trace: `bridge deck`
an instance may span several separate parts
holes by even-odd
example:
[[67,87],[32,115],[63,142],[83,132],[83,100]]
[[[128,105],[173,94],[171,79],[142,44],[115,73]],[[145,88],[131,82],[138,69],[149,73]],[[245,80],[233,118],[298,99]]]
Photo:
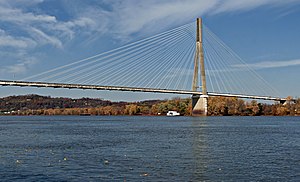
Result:
[[[102,90],[121,91],[142,92],[163,93],[175,94],[196,95],[202,95],[202,92],[197,91],[179,90],[160,89],[152,88],[141,88],[133,87],[111,86],[91,85],[69,84],[56,83],[36,82],[18,81],[0,80],[0,85],[3,86],[10,86],[31,87],[41,87],[58,88],[77,89],[81,89]],[[218,93],[208,93],[209,96],[216,96],[233,97],[249,99],[269,100],[278,101],[286,101],[286,99],[284,98],[280,98],[268,96],[245,95],[241,94],[219,93]]]

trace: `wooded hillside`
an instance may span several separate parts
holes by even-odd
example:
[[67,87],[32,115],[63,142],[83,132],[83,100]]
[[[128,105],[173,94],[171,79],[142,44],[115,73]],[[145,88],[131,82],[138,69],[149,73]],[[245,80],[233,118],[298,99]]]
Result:
[[[100,99],[84,98],[79,99],[65,98],[53,98],[49,96],[29,95],[24,95],[22,96],[13,96],[2,98],[0,100],[0,114],[3,115],[85,115],[83,114],[90,115],[165,115],[170,110],[174,110],[178,112],[182,115],[189,116],[191,115],[191,99],[176,98],[169,100],[153,100],[137,102],[114,102]],[[300,99],[298,99],[296,103],[289,101],[285,104],[275,103],[271,104],[259,103],[255,100],[251,101],[247,101],[235,98],[217,97],[210,97],[208,101],[208,115],[213,116],[251,116],[272,115],[276,116],[291,115],[291,116],[300,115]]]

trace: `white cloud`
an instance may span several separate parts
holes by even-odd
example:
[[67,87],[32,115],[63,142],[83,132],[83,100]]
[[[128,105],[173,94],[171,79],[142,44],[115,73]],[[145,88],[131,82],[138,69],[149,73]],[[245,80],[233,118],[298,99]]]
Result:
[[299,2],[299,0],[228,0],[224,1],[220,1],[219,5],[213,13],[228,12],[241,11],[250,10],[261,6],[265,6],[274,7],[278,6],[291,4]]
[[21,37],[14,37],[6,34],[4,30],[0,29],[0,47],[9,47],[20,48],[24,48],[35,47],[36,43],[36,42],[29,38]]
[[36,28],[31,28],[31,31],[29,32],[32,36],[33,38],[34,36],[35,40],[42,45],[46,44],[50,44],[58,48],[62,48],[63,46],[62,42],[57,38],[56,37],[47,35],[47,34],[40,30]]
[[68,39],[72,39],[74,38],[76,33],[77,33],[76,30],[81,29],[85,29],[84,33],[85,32],[89,32],[89,30],[95,30],[97,26],[95,21],[90,18],[86,17],[80,17],[80,18],[70,21],[65,22],[61,22],[55,23],[56,24],[50,26],[46,25],[45,28],[52,30],[59,33],[60,36],[63,35],[63,37],[68,37]]
[[3,5],[18,6],[24,7],[31,6],[44,2],[44,0],[12,0],[14,1],[10,0],[1,0],[0,3],[1,4]]
[[[115,15],[113,18],[116,24],[114,29],[125,35],[129,35],[141,31],[141,30],[146,31],[153,29],[154,25],[160,25],[161,27],[154,26],[156,30],[167,27],[175,23],[180,24],[188,20],[192,20],[196,17],[202,15],[212,9],[216,5],[217,1],[215,0],[205,1],[201,0],[197,1],[193,0],[189,0],[181,1],[183,0],[163,1],[139,1],[135,1],[126,1],[122,3],[116,3],[114,6],[114,11],[111,13]],[[118,30],[116,27],[120,27]]]
[[24,63],[20,63],[16,64],[8,66],[5,67],[5,72],[7,72],[9,74],[22,74],[26,72],[27,70],[27,69]]
[[[29,26],[41,31],[48,37],[56,38],[58,40],[48,42],[60,48],[59,42],[65,42],[74,38],[76,34],[93,33],[98,37],[104,34],[111,34],[118,39],[128,39],[131,35],[142,34],[152,34],[163,30],[171,26],[178,26],[193,20],[197,17],[204,15],[225,12],[244,11],[263,6],[274,6],[289,5],[300,2],[299,0],[238,0],[185,0],[153,0],[149,1],[131,0],[103,0],[101,3],[92,1],[88,2],[82,1],[66,1],[66,8],[73,18],[66,21],[60,21],[53,15],[49,15],[40,10],[35,12],[28,11],[26,7],[33,7],[45,1],[41,0],[24,1],[20,0],[12,1],[8,0],[2,0],[0,3],[0,22],[7,22],[17,24],[22,30],[22,26]],[[73,8],[75,10],[69,10]]]
[[299,66],[300,64],[300,59],[297,59],[293,60],[277,61],[268,61],[251,64],[243,65],[233,65],[233,67],[240,68],[251,67],[249,68],[256,69],[260,69],[277,68],[286,67],[295,66]]
[[[65,21],[58,21],[56,17],[52,15],[49,15],[40,10],[39,13],[27,11],[26,7],[36,5],[43,2],[42,0],[28,1],[11,1],[5,0],[0,2],[0,22],[4,23],[7,27],[11,26],[18,29],[18,34],[25,34],[28,38],[37,42],[41,45],[49,44],[59,48],[63,48],[63,43],[74,38],[75,34],[79,32],[86,32],[90,29],[94,29],[95,25],[95,21],[87,17],[80,17]],[[25,48],[27,40],[22,40],[18,39],[18,35],[7,37],[2,37],[2,45],[4,44],[13,46],[17,46]],[[83,31],[81,29],[86,29]]]
[[[38,62],[38,58],[35,56],[38,52],[34,49],[44,45],[51,45],[57,48],[62,49],[67,41],[73,39],[76,33],[86,31],[80,31],[83,29],[92,29],[95,23],[92,19],[84,17],[73,18],[65,21],[57,20],[56,16],[50,15],[36,6],[44,1],[42,0],[17,0],[13,1],[9,0],[0,0],[0,49],[0,54],[2,58],[1,63],[6,62],[2,65],[9,65],[0,67],[1,74],[23,74],[33,65]],[[29,11],[34,8],[37,11]]]
[[[102,33],[110,33],[120,39],[125,39],[130,38],[131,35],[142,34],[151,34],[159,32],[171,26],[178,26],[191,21],[195,20],[195,18],[205,15],[211,15],[219,13],[242,11],[246,11],[263,6],[272,7],[279,7],[285,5],[293,5],[300,2],[299,0],[236,0],[163,0],[165,1],[157,0],[146,1],[136,0],[103,0],[109,8],[104,9],[97,6],[84,6],[78,14],[85,17],[89,17],[94,20],[99,19],[95,22],[102,22],[93,28],[98,28],[98,31]],[[74,8],[75,10],[78,11],[78,8]]]
[[141,33],[146,34],[151,34],[159,32],[171,26],[178,26],[192,21],[197,17],[206,13],[212,9],[216,5],[218,0],[212,0],[208,1],[204,0],[171,0],[164,1],[158,0],[146,1],[134,0],[117,0],[113,1],[104,1],[109,8],[109,10],[91,6],[83,7],[81,12],[79,12],[79,16],[89,17],[97,22],[94,25],[94,30],[103,34],[111,34],[118,39],[127,39],[133,34]]
[[[44,44],[48,43],[57,47],[61,48],[62,46],[61,41],[56,38],[52,36],[47,34],[35,27],[39,27],[46,24],[46,25],[50,26],[50,24],[57,23],[57,19],[53,16],[45,15],[37,15],[31,12],[25,12],[21,9],[19,9],[5,5],[1,6],[0,3],[0,22],[2,22],[8,27],[13,27],[12,31],[13,33],[9,35],[2,34],[0,38],[0,46],[9,46],[13,47],[26,49],[27,48],[32,48],[36,46],[36,42]],[[35,1],[35,3],[41,2],[43,1]],[[21,34],[24,36],[19,36]]]
[[39,62],[37,58],[31,55],[27,55],[29,54],[25,51],[17,51],[13,54],[0,52],[1,57],[2,56],[9,57],[10,59],[6,65],[8,64],[8,66],[4,66],[1,68],[0,69],[0,74],[3,75],[7,75],[12,74],[17,75],[21,75],[27,72],[31,67]]
[[26,23],[28,26],[28,24],[37,23],[43,23],[55,22],[57,21],[55,17],[54,16],[46,15],[37,15],[30,12],[28,13],[24,12],[20,9],[11,8],[7,7],[1,7],[0,5],[0,17],[1,21],[3,21],[11,23]]

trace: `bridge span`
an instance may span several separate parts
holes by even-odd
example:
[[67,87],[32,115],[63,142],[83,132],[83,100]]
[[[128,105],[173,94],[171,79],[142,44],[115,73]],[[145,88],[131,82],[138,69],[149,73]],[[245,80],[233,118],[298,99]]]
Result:
[[[48,88],[56,88],[77,89],[81,89],[98,90],[119,91],[141,92],[161,93],[170,94],[194,95],[203,95],[203,93],[199,91],[177,90],[162,89],[150,88],[127,87],[119,86],[112,86],[90,85],[72,84],[54,83],[40,82],[18,81],[4,80],[0,80],[0,85],[3,86],[12,86],[27,87]],[[269,96],[247,95],[240,94],[222,93],[208,92],[207,95],[210,96],[214,96],[233,97],[246,99],[265,100],[284,102],[288,99],[284,98],[274,97]],[[296,101],[294,98],[292,101]]]

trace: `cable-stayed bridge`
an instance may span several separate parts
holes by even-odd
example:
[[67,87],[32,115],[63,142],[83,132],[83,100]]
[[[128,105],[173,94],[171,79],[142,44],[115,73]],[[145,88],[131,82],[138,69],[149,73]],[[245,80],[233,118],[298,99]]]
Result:
[[207,111],[207,96],[219,96],[280,101],[283,102],[287,99],[278,97],[279,93],[255,71],[250,67],[229,47],[207,27],[203,25],[201,19],[197,19],[197,23],[193,22],[118,48],[53,69],[19,80],[0,80],[0,85],[4,86],[39,87],[79,89],[107,90],[118,91],[145,92],[180,94],[193,95],[193,115],[206,115]]
[[[142,92],[160,93],[171,94],[193,95],[203,95],[203,92],[199,91],[179,90],[161,89],[153,88],[149,88],[127,87],[110,86],[92,85],[72,84],[52,83],[42,82],[14,81],[0,80],[0,85],[5,86],[15,86],[24,87],[55,88],[79,89],[101,90],[118,91]],[[276,101],[286,101],[286,98],[282,98],[269,96],[247,95],[240,94],[220,93],[211,92],[206,95],[211,96],[216,96],[235,97],[249,99],[271,100]]]

